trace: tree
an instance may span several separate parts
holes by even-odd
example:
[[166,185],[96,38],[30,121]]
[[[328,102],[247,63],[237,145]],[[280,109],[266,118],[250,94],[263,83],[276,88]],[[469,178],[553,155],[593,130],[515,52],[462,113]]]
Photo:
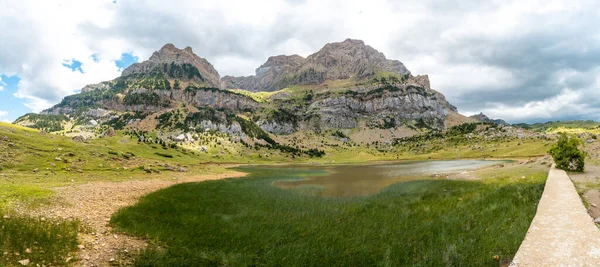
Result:
[[549,152],[552,156],[556,164],[557,168],[569,171],[583,172],[585,164],[585,152],[581,151],[579,147],[582,143],[579,139],[575,138],[571,138],[564,133],[560,133],[560,135],[556,144],[552,146]]
[[390,75],[389,78],[388,77],[390,83],[394,86],[398,86],[400,84],[400,80],[397,77]]
[[381,77],[380,79],[380,83],[383,85],[388,85],[388,82],[386,78],[385,77]]

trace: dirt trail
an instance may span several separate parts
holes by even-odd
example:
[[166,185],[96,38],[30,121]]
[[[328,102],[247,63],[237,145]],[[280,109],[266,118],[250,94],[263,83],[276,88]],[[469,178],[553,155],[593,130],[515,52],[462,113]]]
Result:
[[126,265],[131,262],[132,256],[135,252],[147,245],[144,240],[129,236],[114,234],[111,228],[108,224],[111,216],[122,207],[135,204],[140,197],[157,190],[171,186],[178,183],[194,182],[239,177],[245,176],[245,173],[237,172],[228,172],[221,174],[194,176],[181,176],[171,180],[138,180],[122,182],[97,182],[74,186],[56,188],[55,206],[41,210],[34,211],[34,214],[48,218],[61,218],[68,219],[75,218],[81,220],[85,226],[83,231],[79,233],[80,247],[77,257],[78,261],[73,264],[77,266],[103,266]]
[[510,266],[600,266],[600,232],[587,212],[569,176],[563,171],[553,167],[550,172],[535,216],[526,236]]

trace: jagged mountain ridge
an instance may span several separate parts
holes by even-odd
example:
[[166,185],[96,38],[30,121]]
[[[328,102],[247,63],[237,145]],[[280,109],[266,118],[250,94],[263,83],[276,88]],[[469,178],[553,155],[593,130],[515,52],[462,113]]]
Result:
[[262,65],[256,69],[254,76],[240,77],[225,76],[222,80],[221,87],[229,89],[242,89],[252,91],[275,91],[296,84],[318,84],[328,80],[332,80],[353,78],[360,80],[373,77],[382,72],[388,72],[400,75],[410,75],[410,71],[400,61],[387,59],[384,54],[365,44],[362,40],[346,39],[345,41],[327,44],[316,53],[309,55],[306,59],[297,55],[287,56],[283,55],[271,57]]
[[478,114],[476,114],[469,117],[472,118],[482,122],[494,123],[500,125],[510,125],[505,121],[501,119],[491,119],[486,115],[481,112]]
[[[118,129],[128,128],[160,131],[167,134],[203,130],[214,130],[244,138],[257,138],[274,142],[269,136],[290,135],[299,132],[319,132],[330,129],[341,129],[365,140],[387,140],[417,133],[421,129],[444,130],[447,125],[446,117],[451,113],[455,119],[459,115],[455,107],[448,103],[442,94],[432,89],[427,76],[414,76],[398,61],[386,59],[384,55],[360,41],[349,39],[343,42],[324,45],[323,49],[305,59],[297,55],[271,57],[255,71],[261,77],[269,77],[252,86],[259,86],[268,92],[277,81],[285,80],[293,87],[261,95],[239,90],[225,90],[227,76],[219,80],[219,74],[208,61],[194,54],[191,48],[178,49],[173,44],[167,44],[153,54],[149,60],[135,64],[124,70],[122,76],[110,81],[84,87],[82,93],[66,97],[57,105],[41,113],[46,116],[53,116],[52,129],[56,129],[67,118],[73,125],[88,125],[92,120],[95,124],[112,126]],[[28,120],[26,116],[16,121],[24,125],[37,125],[41,129],[45,123],[42,117],[36,115],[34,120]],[[290,80],[288,73],[301,73]]]
[[211,87],[219,87],[220,81],[220,75],[214,68],[214,66],[205,59],[196,55],[189,46],[183,49],[179,49],[169,42],[159,50],[153,53],[151,57],[146,61],[139,63],[135,63],[123,70],[122,76],[128,76],[138,74],[143,74],[151,72],[156,69],[163,69],[165,73],[170,70],[164,69],[164,64],[168,64],[170,66],[171,62],[177,65],[183,65],[190,64],[198,70],[200,77],[193,77],[201,83],[204,82]]

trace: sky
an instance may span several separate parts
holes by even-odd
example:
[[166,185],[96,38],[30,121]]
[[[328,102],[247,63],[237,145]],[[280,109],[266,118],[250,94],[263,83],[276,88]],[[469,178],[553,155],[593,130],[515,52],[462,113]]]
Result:
[[362,0],[254,0],[172,0],[168,1],[152,0],[0,0],[0,121],[11,121],[28,112],[39,112],[57,103],[65,96],[79,92],[83,86],[116,78],[130,64],[144,60],[166,43],[172,43],[181,48],[191,46],[196,54],[210,61],[221,75],[251,75],[270,55],[297,54],[305,56],[317,51],[327,42],[340,42],[347,38],[361,39],[390,58],[401,60],[414,75],[428,74],[433,88],[439,91],[465,115],[482,112],[493,118],[501,118],[513,123],[573,119],[587,119],[600,120],[600,22],[600,2],[591,0],[547,1],[520,0],[516,1],[432,0],[404,1]]

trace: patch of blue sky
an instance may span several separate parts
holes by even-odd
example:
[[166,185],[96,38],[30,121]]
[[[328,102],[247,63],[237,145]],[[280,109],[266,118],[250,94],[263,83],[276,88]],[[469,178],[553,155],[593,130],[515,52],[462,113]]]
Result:
[[79,71],[80,73],[84,73],[81,67],[82,65],[83,64],[79,61],[75,59],[72,59],[68,60],[64,60],[62,64],[64,66],[71,69],[73,71]]
[[135,63],[139,62],[139,58],[131,53],[123,53],[120,59],[115,61],[116,66],[121,70],[125,69],[126,68]]
[[0,117],[0,120],[7,121],[11,122],[15,120],[19,117],[31,111],[31,109],[27,107],[23,104],[23,99],[20,99],[14,96],[18,89],[18,85],[21,79],[17,76],[8,76],[2,73],[1,77],[3,90],[0,90],[0,110],[2,113],[6,112],[7,114]]

